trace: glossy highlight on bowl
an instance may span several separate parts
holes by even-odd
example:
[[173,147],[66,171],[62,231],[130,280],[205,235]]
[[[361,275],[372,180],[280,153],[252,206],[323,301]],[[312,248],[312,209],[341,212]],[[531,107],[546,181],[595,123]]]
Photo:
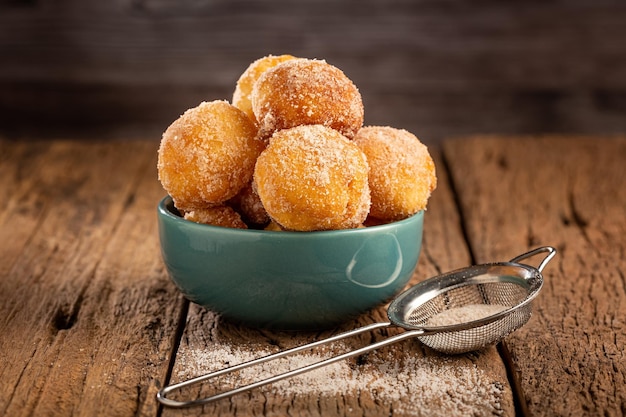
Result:
[[171,197],[165,197],[158,205],[157,214],[162,256],[171,279],[186,298],[229,319],[251,326],[285,330],[298,330],[327,328],[350,319],[386,302],[401,290],[412,276],[420,254],[423,229],[423,211],[405,220],[387,224],[357,229],[311,232],[296,232],[232,229],[195,223],[182,218],[174,206]]

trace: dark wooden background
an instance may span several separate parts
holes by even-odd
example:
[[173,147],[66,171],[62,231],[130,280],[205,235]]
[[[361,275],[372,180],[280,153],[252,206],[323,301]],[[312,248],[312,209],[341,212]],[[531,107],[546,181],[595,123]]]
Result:
[[250,62],[264,55],[288,53],[299,56],[324,59],[341,68],[357,84],[364,98],[367,124],[382,124],[409,129],[427,143],[436,144],[440,139],[479,133],[523,134],[550,133],[612,134],[626,131],[626,3],[622,0],[523,1],[471,0],[393,0],[389,1],[273,0],[0,0],[0,136],[20,138],[47,137],[108,138],[160,138],[161,132],[183,111],[203,100],[230,99],[237,78]]

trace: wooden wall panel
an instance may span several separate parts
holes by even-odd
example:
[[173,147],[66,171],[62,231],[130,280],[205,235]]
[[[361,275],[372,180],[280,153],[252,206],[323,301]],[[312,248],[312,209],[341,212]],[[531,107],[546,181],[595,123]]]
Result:
[[457,0],[437,1],[394,0],[389,2],[309,0],[302,1],[202,0],[119,0],[114,2],[29,0],[0,0],[0,134],[15,136],[159,136],[166,126],[183,111],[203,100],[230,98],[237,78],[250,62],[263,55],[284,53],[325,59],[343,69],[361,90],[366,106],[366,124],[388,124],[409,129],[429,143],[444,137],[480,133],[614,133],[626,131],[626,4],[617,0],[589,1],[516,1],[510,2]]

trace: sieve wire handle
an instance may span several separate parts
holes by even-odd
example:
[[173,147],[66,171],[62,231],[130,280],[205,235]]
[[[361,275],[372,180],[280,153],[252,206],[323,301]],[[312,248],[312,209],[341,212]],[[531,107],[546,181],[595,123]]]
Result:
[[158,401],[168,407],[181,408],[205,404],[222,399],[287,378],[291,377],[352,357],[357,356],[375,349],[412,337],[423,335],[425,331],[420,329],[404,332],[373,344],[320,361],[257,381],[246,385],[203,398],[183,401],[174,400],[166,397],[172,392],[188,386],[194,385],[217,377],[235,372],[239,370],[282,358],[298,352],[323,345],[362,333],[389,326],[392,323],[382,322],[365,326],[318,341],[303,345],[226,368],[175,384],[164,387],[157,394]]
[[513,258],[510,262],[517,263],[522,260],[529,258],[543,252],[548,252],[548,254],[539,265],[537,268],[540,273],[547,264],[556,254],[556,248],[549,246],[543,246],[545,247],[540,247]]

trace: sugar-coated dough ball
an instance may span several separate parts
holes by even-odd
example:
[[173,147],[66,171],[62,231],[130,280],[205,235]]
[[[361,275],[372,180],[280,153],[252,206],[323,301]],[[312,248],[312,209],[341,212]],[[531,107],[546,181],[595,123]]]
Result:
[[302,125],[321,124],[336,130],[348,138],[352,138],[363,124],[364,110],[361,96],[356,86],[340,69],[321,60],[299,58],[285,61],[269,69],[262,74],[254,85],[251,95],[252,108],[258,122],[261,136],[268,137],[275,131]]
[[354,143],[333,129],[320,125],[305,125],[278,131],[271,137],[268,147],[262,152],[257,161],[254,174],[254,184],[266,210],[272,219],[284,229],[298,231],[330,230],[352,228],[358,227],[365,219],[369,211],[370,199],[368,180],[368,164],[365,156]]
[[256,159],[264,147],[264,143],[257,138],[256,126],[243,112],[225,101],[204,102],[188,110],[169,126],[163,135],[158,153],[158,175],[163,187],[170,195],[179,210],[187,211],[219,204],[233,197],[251,180]]
[[240,214],[246,223],[259,226],[268,224],[270,222],[270,218],[265,209],[252,183],[248,183],[234,198],[229,200],[229,204]]
[[198,223],[223,227],[232,228],[247,229],[247,225],[243,221],[238,213],[232,208],[228,206],[215,206],[206,208],[198,209],[184,213],[184,218],[191,221]]
[[388,127],[371,126],[361,128],[353,140],[366,155],[370,166],[369,181],[371,193],[371,204],[370,215],[376,218],[386,220],[399,220],[410,216],[426,208],[428,200],[437,183],[434,163],[425,145],[421,143],[417,137],[405,130]]
[[280,225],[273,221],[271,221],[264,229],[264,230],[269,231],[283,231],[283,230]]
[[258,59],[250,64],[246,70],[241,75],[237,82],[232,99],[232,104],[246,113],[252,120],[256,121],[256,118],[253,112],[250,97],[254,84],[257,80],[265,71],[282,62],[296,58],[290,55],[281,55],[279,56],[269,55]]

